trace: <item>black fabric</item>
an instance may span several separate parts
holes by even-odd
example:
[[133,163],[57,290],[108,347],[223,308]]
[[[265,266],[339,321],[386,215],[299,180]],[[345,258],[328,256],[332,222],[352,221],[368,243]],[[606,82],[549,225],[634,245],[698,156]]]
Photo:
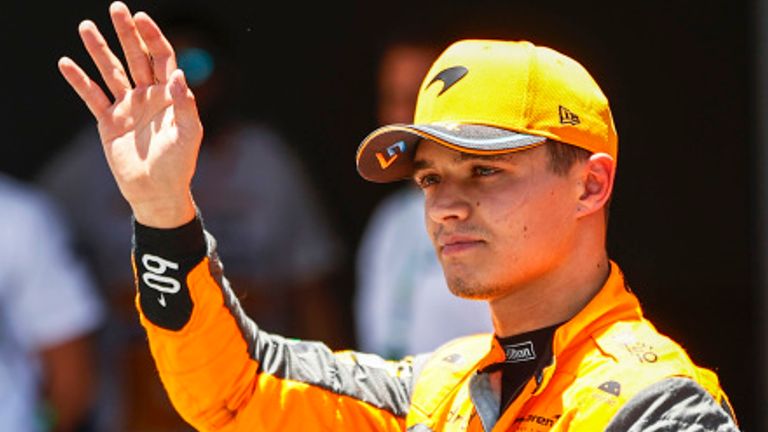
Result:
[[145,226],[134,220],[133,257],[136,268],[136,279],[139,293],[140,307],[146,318],[156,326],[171,330],[178,331],[188,322],[192,314],[193,306],[186,280],[187,274],[206,256],[207,248],[201,219],[199,215],[194,219],[185,225],[171,229],[158,229]]
[[501,370],[502,375],[500,415],[515,398],[532,376],[540,374],[541,370],[551,362],[552,354],[552,343],[554,332],[561,324],[552,326],[505,338],[496,338],[503,348],[507,358],[505,362],[498,364],[496,368]]

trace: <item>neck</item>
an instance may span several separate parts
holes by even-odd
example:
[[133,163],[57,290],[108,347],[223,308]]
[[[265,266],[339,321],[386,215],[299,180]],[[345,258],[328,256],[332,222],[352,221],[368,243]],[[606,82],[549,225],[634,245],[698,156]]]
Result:
[[[589,302],[605,283],[610,272],[610,266],[603,242],[598,248],[577,249],[570,260],[557,266],[554,270],[503,297],[491,300],[490,305],[496,335],[500,337],[508,337],[564,322],[576,315]],[[591,249],[593,253],[584,253]]]

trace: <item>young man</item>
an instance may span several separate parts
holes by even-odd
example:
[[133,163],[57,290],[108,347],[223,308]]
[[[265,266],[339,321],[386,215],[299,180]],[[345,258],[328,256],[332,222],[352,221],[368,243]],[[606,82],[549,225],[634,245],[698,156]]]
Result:
[[616,170],[617,140],[607,100],[587,72],[575,61],[554,51],[523,42],[459,41],[440,55],[425,78],[419,94],[414,125],[384,126],[365,139],[358,150],[358,169],[365,178],[384,182],[411,176],[424,191],[427,227],[453,293],[489,302],[496,334],[472,336],[451,342],[431,354],[394,362],[355,352],[333,353],[320,344],[286,339],[263,332],[245,316],[222,273],[213,238],[205,233],[189,189],[202,132],[193,96],[175,62],[172,48],[146,13],[132,14],[118,1],[109,8],[134,83],[91,21],[80,24],[80,36],[115,99],[113,103],[75,63],[63,57],[59,69],[96,117],[108,162],[135,218],[134,257],[139,292],[137,303],[160,375],[176,409],[199,430],[279,430],[540,431],[737,430],[732,411],[714,373],[695,366],[680,346],[657,332],[643,316],[616,263],[610,262],[605,250],[606,211]]
[[[494,332],[486,302],[464,299],[454,295],[449,291],[440,265],[429,237],[424,228],[424,195],[413,182],[403,182],[402,187],[383,199],[372,212],[358,247],[356,257],[355,313],[358,347],[363,351],[378,354],[388,359],[399,359],[406,355],[432,351],[449,340],[469,334]],[[422,36],[398,29],[397,37],[388,40],[380,54],[377,70],[377,122],[381,125],[412,122],[415,105],[423,79],[443,47],[441,43],[430,41]]]

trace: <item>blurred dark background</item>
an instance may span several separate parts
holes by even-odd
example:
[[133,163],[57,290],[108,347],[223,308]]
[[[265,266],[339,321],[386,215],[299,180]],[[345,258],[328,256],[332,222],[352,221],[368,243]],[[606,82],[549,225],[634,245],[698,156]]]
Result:
[[[301,155],[347,248],[348,274],[339,275],[338,295],[351,315],[348,301],[354,291],[353,252],[372,207],[396,186],[365,183],[353,168],[356,145],[375,125],[375,68],[378,51],[386,38],[402,29],[416,29],[439,40],[475,37],[525,39],[555,48],[579,60],[592,73],[611,101],[620,141],[619,171],[611,216],[609,250],[644,303],[647,314],[662,331],[683,342],[695,361],[718,372],[746,431],[762,430],[764,361],[760,358],[764,338],[759,332],[760,304],[757,229],[757,148],[754,4],[746,1],[690,1],[600,2],[560,0],[545,2],[526,1],[420,2],[264,2],[232,0],[218,3],[211,13],[228,23],[245,86],[236,101],[242,113],[274,123]],[[87,59],[76,32],[79,20],[89,17],[106,30],[108,1],[7,2],[0,13],[1,75],[4,86],[1,122],[4,133],[0,170],[26,181],[31,179],[91,116],[55,69],[58,57],[65,54],[86,65]],[[130,9],[152,11],[168,1],[128,1]]]

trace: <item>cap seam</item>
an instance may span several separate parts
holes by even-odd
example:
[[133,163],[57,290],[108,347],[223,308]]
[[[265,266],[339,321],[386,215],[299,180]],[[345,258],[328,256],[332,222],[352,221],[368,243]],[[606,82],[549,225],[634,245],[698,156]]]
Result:
[[524,117],[526,122],[525,127],[527,129],[529,129],[531,125],[530,115],[532,111],[532,103],[536,102],[529,103],[530,96],[531,92],[532,83],[533,69],[536,65],[537,68],[538,58],[538,54],[534,46],[529,45],[529,49],[531,53],[527,70],[526,83],[526,92],[524,101],[525,105]]

